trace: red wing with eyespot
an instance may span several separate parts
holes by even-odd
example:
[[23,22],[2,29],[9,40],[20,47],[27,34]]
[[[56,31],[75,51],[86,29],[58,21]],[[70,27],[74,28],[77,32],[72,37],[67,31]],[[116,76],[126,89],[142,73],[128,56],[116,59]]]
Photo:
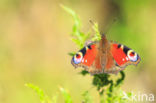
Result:
[[117,66],[122,67],[124,67],[131,64],[133,65],[137,65],[140,61],[140,58],[138,54],[133,50],[129,48],[128,47],[121,44],[113,43],[111,43],[111,52],[113,57],[115,61]]
[[110,49],[107,49],[106,60],[106,65],[104,69],[104,72],[107,73],[115,73],[115,74],[122,70],[124,70],[127,65],[136,65],[140,62],[140,58],[138,54],[131,49],[126,46],[120,44],[114,43],[110,43]]
[[103,72],[102,71],[101,62],[100,51],[98,49],[98,45],[96,44],[91,44],[87,46],[82,49],[74,55],[71,62],[75,68],[80,67],[86,68],[84,69],[86,70],[92,74],[99,73]]

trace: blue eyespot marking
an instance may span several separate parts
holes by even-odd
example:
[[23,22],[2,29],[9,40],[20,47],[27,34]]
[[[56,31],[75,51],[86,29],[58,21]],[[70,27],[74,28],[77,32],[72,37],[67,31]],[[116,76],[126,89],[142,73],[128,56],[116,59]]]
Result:
[[138,53],[137,55],[133,50],[129,50],[128,53],[128,57],[130,61],[135,62],[139,59]]
[[81,63],[83,56],[82,58],[82,54],[83,53],[79,52],[72,58],[72,61],[76,64],[77,64]]
[[76,59],[77,58],[72,57],[74,58],[72,59],[75,64],[79,64],[81,61]]

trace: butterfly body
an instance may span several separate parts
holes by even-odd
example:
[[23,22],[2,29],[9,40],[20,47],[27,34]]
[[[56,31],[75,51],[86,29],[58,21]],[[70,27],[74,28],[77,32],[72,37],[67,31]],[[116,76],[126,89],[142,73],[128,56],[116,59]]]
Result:
[[101,41],[93,42],[87,45],[79,51],[74,55],[71,62],[75,68],[80,67],[82,67],[87,71],[92,74],[105,73],[115,73],[115,74],[124,69],[125,69],[126,66],[131,64],[134,65],[138,64],[140,60],[140,58],[137,53],[136,53],[131,49],[123,45],[112,42],[107,40],[106,36],[104,35],[102,35]]

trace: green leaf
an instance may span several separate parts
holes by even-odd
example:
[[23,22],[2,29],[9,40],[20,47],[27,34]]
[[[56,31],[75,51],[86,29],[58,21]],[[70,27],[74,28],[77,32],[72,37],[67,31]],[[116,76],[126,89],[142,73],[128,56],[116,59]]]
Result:
[[80,40],[73,38],[71,39],[75,44],[80,45],[81,45],[81,44]]
[[42,89],[41,89],[37,86],[33,84],[29,83],[28,83],[24,85],[32,89],[37,93],[40,98],[41,103],[52,103],[47,95],[45,95],[45,94]]
[[72,103],[72,100],[70,95],[64,88],[60,87],[60,90],[65,100],[65,103]]
[[57,94],[53,96],[52,99],[52,103],[57,103],[58,94]]
[[101,35],[99,31],[99,28],[97,23],[92,23],[94,24],[93,27],[92,27],[95,32],[95,34],[93,38],[92,37],[92,41],[97,41],[101,40]]
[[62,8],[73,17],[74,20],[73,33],[71,34],[76,35],[74,34],[79,35],[81,24],[80,20],[79,19],[77,14],[71,9],[63,5],[61,5]]
[[122,85],[122,83],[125,78],[125,73],[122,71],[120,71],[121,78],[119,78],[116,82],[116,86],[119,86],[121,83]]
[[92,103],[92,100],[90,95],[88,91],[86,91],[81,95],[83,96],[83,100],[82,103]]
[[89,74],[89,72],[85,70],[83,70],[79,73],[82,74],[84,76],[87,74]]
[[74,52],[70,52],[69,54],[68,52],[68,55],[73,56],[77,53]]
[[73,29],[72,30],[72,34],[71,32],[72,36],[72,40],[80,49],[83,48],[86,41],[89,37],[89,33],[85,34],[86,33],[81,32],[80,27],[81,29],[81,23],[80,19],[79,19],[77,14],[71,9],[63,5],[61,5],[62,8],[73,17],[74,21]]

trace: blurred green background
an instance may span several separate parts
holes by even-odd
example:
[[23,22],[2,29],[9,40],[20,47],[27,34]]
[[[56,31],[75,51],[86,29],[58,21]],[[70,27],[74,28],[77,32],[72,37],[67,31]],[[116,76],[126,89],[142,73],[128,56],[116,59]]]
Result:
[[[66,88],[70,93],[75,103],[77,103],[83,99],[81,95],[85,90],[89,90],[92,86],[92,76],[88,75],[84,77],[78,74],[82,69],[75,70],[71,63],[71,57],[67,54],[72,51],[78,51],[78,49],[74,43],[70,39],[70,34],[72,30],[73,22],[72,17],[63,10],[59,5],[62,4],[71,8],[78,14],[83,24],[82,31],[87,32],[91,26],[89,19],[98,22],[101,32],[105,32],[105,28],[111,22],[114,17],[118,18],[117,22],[112,25],[107,35],[108,39],[124,44],[133,49],[139,54],[142,60],[137,67],[131,66],[125,69],[126,78],[122,87],[123,91],[131,91],[145,93],[150,94],[148,93],[156,94],[156,45],[156,0],[82,0],[0,0],[0,103],[39,103],[39,97],[36,95],[28,88],[23,85],[26,83],[34,83],[43,89],[48,95],[53,96],[58,92],[59,98],[57,103],[62,103],[63,101],[62,97],[58,91],[59,86]],[[92,98],[98,103],[99,99],[98,93],[94,87],[90,90]]]

